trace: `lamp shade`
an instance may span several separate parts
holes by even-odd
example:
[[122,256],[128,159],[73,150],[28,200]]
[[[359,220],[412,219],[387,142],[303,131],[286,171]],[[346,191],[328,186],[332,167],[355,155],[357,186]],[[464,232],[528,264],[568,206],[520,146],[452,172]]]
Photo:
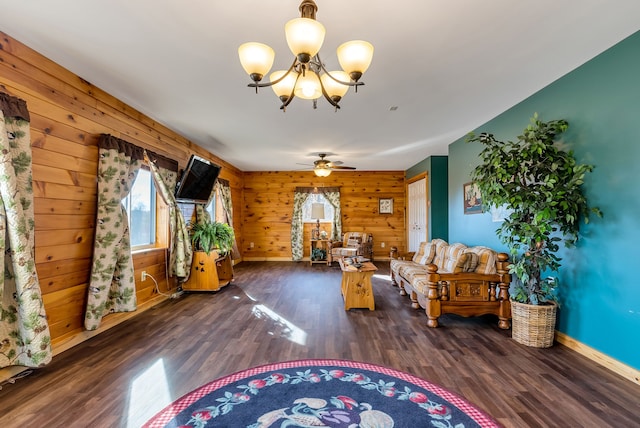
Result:
[[314,19],[304,18],[296,18],[288,22],[285,26],[285,33],[287,42],[290,49],[295,56],[302,54],[306,54],[312,57],[318,53],[323,43],[325,35],[325,29],[323,25]]
[[[323,74],[321,77],[322,84],[329,97],[337,97],[341,98],[345,95],[349,88],[349,86],[338,83],[337,81],[333,79],[327,74]],[[346,83],[350,82],[350,78],[345,71],[331,71],[328,73],[336,79]]]
[[311,218],[314,219],[324,219],[325,215],[324,208],[324,204],[320,203],[312,203],[311,212]]
[[309,71],[307,71],[304,76],[299,77],[294,91],[296,96],[303,99],[316,99],[322,96],[322,91],[319,79],[316,73]]
[[331,173],[331,169],[326,167],[315,167],[314,170],[315,175],[321,177],[326,177],[330,175]]
[[357,73],[362,74],[367,70],[371,63],[374,49],[372,45],[365,41],[355,40],[344,43],[338,47],[337,54],[340,65],[347,74]]
[[[276,84],[273,84],[272,88],[278,97],[284,97],[288,98],[293,92],[294,86],[295,86],[298,73],[292,70],[285,78]],[[276,81],[282,77],[288,70],[278,70],[270,73],[270,80],[272,83]]]
[[238,49],[238,52],[241,64],[245,71],[250,75],[259,75],[260,79],[268,73],[273,64],[275,53],[272,48],[265,44],[254,42],[243,43]]

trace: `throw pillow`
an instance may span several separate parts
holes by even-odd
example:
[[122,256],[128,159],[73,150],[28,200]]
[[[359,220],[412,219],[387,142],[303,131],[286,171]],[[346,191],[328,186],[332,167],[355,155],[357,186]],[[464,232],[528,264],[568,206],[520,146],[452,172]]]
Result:
[[479,262],[479,255],[470,249],[465,251],[465,254],[467,254],[467,257],[465,263],[463,267],[463,272],[473,272],[475,271],[477,267]]
[[440,270],[452,273],[457,273],[462,272],[462,270],[466,261],[467,257],[465,252],[468,248],[463,244],[459,243],[455,243],[444,248],[443,255],[444,255],[444,259],[442,263],[442,266],[438,266]]
[[418,262],[419,264],[426,265],[432,263],[435,256],[436,249],[436,245],[432,242],[428,242],[424,247],[422,256]]
[[470,249],[478,255],[478,261],[477,266],[475,270],[476,273],[487,274],[494,274],[497,272],[496,267],[497,256],[495,251],[487,247],[477,246]]

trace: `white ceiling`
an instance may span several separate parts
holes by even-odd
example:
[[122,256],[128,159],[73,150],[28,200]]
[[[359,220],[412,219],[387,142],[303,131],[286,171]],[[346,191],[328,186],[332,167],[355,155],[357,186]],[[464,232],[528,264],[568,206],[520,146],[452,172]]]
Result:
[[97,86],[245,171],[283,171],[303,168],[297,163],[312,163],[314,151],[335,153],[328,158],[362,170],[405,170],[430,155],[447,154],[447,145],[640,29],[640,0],[435,0],[318,0],[317,18],[328,30],[321,55],[329,70],[338,68],[335,50],[344,40],[365,39],[375,46],[374,61],[362,80],[367,84],[355,94],[350,90],[337,113],[322,99],[314,111],[311,101],[295,99],[283,114],[279,101],[268,87],[257,94],[245,85],[251,82],[238,62],[237,47],[245,41],[261,41],[276,50],[274,69],[287,68],[293,59],[284,38],[284,23],[299,16],[297,0],[0,0],[0,29]]

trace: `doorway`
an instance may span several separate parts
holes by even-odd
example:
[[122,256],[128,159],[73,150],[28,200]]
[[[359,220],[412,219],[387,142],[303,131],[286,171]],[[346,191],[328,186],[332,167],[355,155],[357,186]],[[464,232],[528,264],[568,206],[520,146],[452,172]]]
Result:
[[408,252],[413,252],[417,251],[420,243],[427,240],[428,213],[427,206],[427,174],[422,174],[408,180],[407,189],[408,209],[407,213],[408,247]]

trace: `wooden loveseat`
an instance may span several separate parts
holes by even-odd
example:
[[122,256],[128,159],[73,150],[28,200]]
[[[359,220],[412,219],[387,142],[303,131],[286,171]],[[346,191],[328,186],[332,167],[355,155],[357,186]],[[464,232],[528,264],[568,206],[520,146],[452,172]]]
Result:
[[511,309],[509,299],[509,286],[511,278],[508,272],[509,261],[507,253],[498,253],[487,247],[468,247],[461,243],[449,244],[440,238],[421,243],[418,251],[391,260],[391,277],[393,284],[399,286],[401,294],[409,294],[412,306],[417,309],[423,307],[428,318],[427,325],[434,328],[438,326],[438,319],[442,314],[451,313],[467,317],[488,314],[497,315],[499,319],[498,326],[503,329],[510,328]]

